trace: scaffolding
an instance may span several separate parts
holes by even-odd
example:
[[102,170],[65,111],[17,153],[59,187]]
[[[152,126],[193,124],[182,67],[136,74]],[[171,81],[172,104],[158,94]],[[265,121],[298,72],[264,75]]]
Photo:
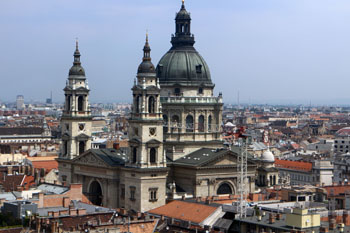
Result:
[[238,186],[238,195],[239,193],[238,202],[238,209],[239,218],[245,218],[247,213],[247,200],[246,202],[247,196],[247,189],[248,191],[247,184],[247,167],[248,147],[248,140],[246,139],[244,140],[246,141],[241,144],[241,149],[237,159],[238,159],[237,164],[237,171],[239,175],[237,184]]

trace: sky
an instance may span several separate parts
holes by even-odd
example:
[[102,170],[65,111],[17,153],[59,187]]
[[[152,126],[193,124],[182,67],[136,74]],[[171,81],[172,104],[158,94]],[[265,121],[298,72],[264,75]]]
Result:
[[[272,104],[276,103],[293,104],[350,104],[350,0],[344,0],[195,0],[185,0],[186,9],[191,12],[192,22],[191,29],[196,41],[195,48],[205,59],[210,69],[212,81],[216,84],[215,95],[222,91],[225,103],[237,103],[238,95],[241,103]],[[174,17],[181,5],[181,0],[31,0],[0,0],[0,101],[14,101],[18,94],[24,95],[25,101],[44,101],[52,90],[54,102],[63,102],[63,91],[69,70],[72,65],[76,38],[78,38],[82,64],[89,82],[91,102],[131,102],[131,90],[138,66],[141,61],[146,29],[149,33],[152,61],[156,65],[160,59],[171,47],[170,39],[175,27]]]

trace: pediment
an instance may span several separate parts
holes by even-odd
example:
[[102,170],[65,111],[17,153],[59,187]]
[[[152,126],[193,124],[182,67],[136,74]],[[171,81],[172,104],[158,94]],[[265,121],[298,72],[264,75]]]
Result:
[[160,144],[161,142],[161,141],[154,139],[152,139],[148,141],[147,140],[146,144]]
[[219,159],[208,164],[207,166],[217,166],[228,165],[235,166],[237,163],[237,158],[233,158],[233,156],[229,155],[224,155],[226,156],[222,157]]
[[129,140],[129,144],[138,144],[142,142],[137,138],[135,137]]
[[[204,164],[202,164],[202,167],[228,166],[237,166],[237,154],[231,151],[225,151],[227,152],[221,155],[217,156],[216,156],[211,160],[208,161]],[[248,160],[248,165],[252,165],[253,164],[252,162]]]
[[67,140],[71,137],[70,136],[68,133],[64,133],[61,137],[63,138],[61,139]]
[[74,159],[73,160],[74,163],[76,163],[80,164],[96,166],[96,165],[103,166],[108,166],[108,164],[106,163],[101,159],[97,156],[95,155],[89,150],[90,151],[87,151],[81,155],[80,155]]
[[217,156],[213,158],[213,159],[202,165],[202,166],[206,166],[210,167],[215,166],[236,166],[237,164],[237,155],[229,151],[226,152],[226,153],[220,156]]
[[81,135],[80,133],[77,137],[76,135],[76,139],[81,140],[88,140],[90,137],[87,135],[83,133]]

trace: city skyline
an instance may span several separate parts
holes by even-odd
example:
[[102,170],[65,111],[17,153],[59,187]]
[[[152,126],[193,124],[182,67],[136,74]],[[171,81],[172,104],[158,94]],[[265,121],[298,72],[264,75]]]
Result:
[[[307,104],[311,102],[317,104],[344,104],[350,100],[346,87],[349,83],[350,70],[347,65],[350,61],[348,41],[350,33],[345,26],[350,20],[348,13],[350,5],[347,1],[337,1],[337,5],[324,1],[276,1],[271,0],[263,2],[223,1],[216,3],[209,1],[186,1],[186,7],[192,15],[192,29],[196,42],[195,47],[207,62],[211,72],[212,79],[216,84],[216,94],[222,91],[225,103],[237,103],[239,90],[241,103],[280,103]],[[63,102],[63,87],[73,60],[75,37],[79,38],[80,50],[82,54],[82,65],[85,69],[91,90],[91,102],[131,102],[130,90],[142,57],[142,48],[146,31],[149,30],[152,62],[156,65],[161,57],[171,46],[169,42],[174,29],[174,17],[180,6],[180,1],[149,1],[145,2],[105,1],[97,4],[90,1],[80,1],[72,2],[64,1],[49,3],[42,1],[32,3],[18,2],[0,2],[2,11],[1,24],[4,29],[4,35],[1,40],[3,53],[0,57],[0,75],[5,84],[1,88],[0,101],[14,101],[17,94],[23,94],[26,100],[45,100],[52,90],[54,101]]]

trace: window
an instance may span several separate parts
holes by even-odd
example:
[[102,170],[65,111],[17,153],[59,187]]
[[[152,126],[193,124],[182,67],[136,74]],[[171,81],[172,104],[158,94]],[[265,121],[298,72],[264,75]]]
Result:
[[133,154],[132,158],[132,162],[135,163],[137,162],[137,149],[135,146],[133,149],[133,153],[132,156]]
[[138,113],[140,112],[140,96],[138,96],[136,97],[135,108],[136,106],[135,112]]
[[167,133],[168,131],[168,119],[167,115],[164,114],[163,117],[163,133]]
[[203,88],[201,86],[198,91],[199,94],[203,94]]
[[130,186],[130,199],[131,201],[135,201],[135,197],[136,187],[134,186]]
[[211,114],[208,118],[208,132],[211,132],[212,128],[212,118]]
[[198,65],[196,65],[196,73],[202,73],[202,65],[200,64]]
[[179,125],[178,126],[179,122],[179,116],[175,115],[173,115],[172,118],[172,125],[171,123],[172,130],[177,129]]
[[64,141],[64,155],[68,155],[68,141]]
[[181,95],[180,94],[180,88],[175,88],[174,90],[174,94],[177,96]]
[[83,96],[79,96],[78,99],[78,111],[83,111]]
[[69,94],[67,97],[67,103],[66,110],[69,111],[70,111],[71,107],[71,97]]
[[150,163],[156,163],[156,149],[155,148],[151,148],[150,151]]
[[192,132],[194,131],[193,118],[191,115],[188,115],[186,118],[186,132]]
[[153,96],[150,96],[148,102],[148,112],[151,113],[155,113],[155,100]]
[[80,142],[79,143],[79,155],[82,154],[85,150],[85,143],[86,142],[82,141]]
[[157,192],[158,188],[150,188],[149,191],[149,201],[152,202],[157,201]]
[[200,132],[204,132],[204,116],[202,115],[200,115],[198,119],[198,131]]
[[125,186],[123,183],[121,186],[121,192],[120,196],[121,194],[121,199],[124,199],[125,197]]
[[67,181],[67,176],[66,175],[62,175],[61,177],[63,182]]

